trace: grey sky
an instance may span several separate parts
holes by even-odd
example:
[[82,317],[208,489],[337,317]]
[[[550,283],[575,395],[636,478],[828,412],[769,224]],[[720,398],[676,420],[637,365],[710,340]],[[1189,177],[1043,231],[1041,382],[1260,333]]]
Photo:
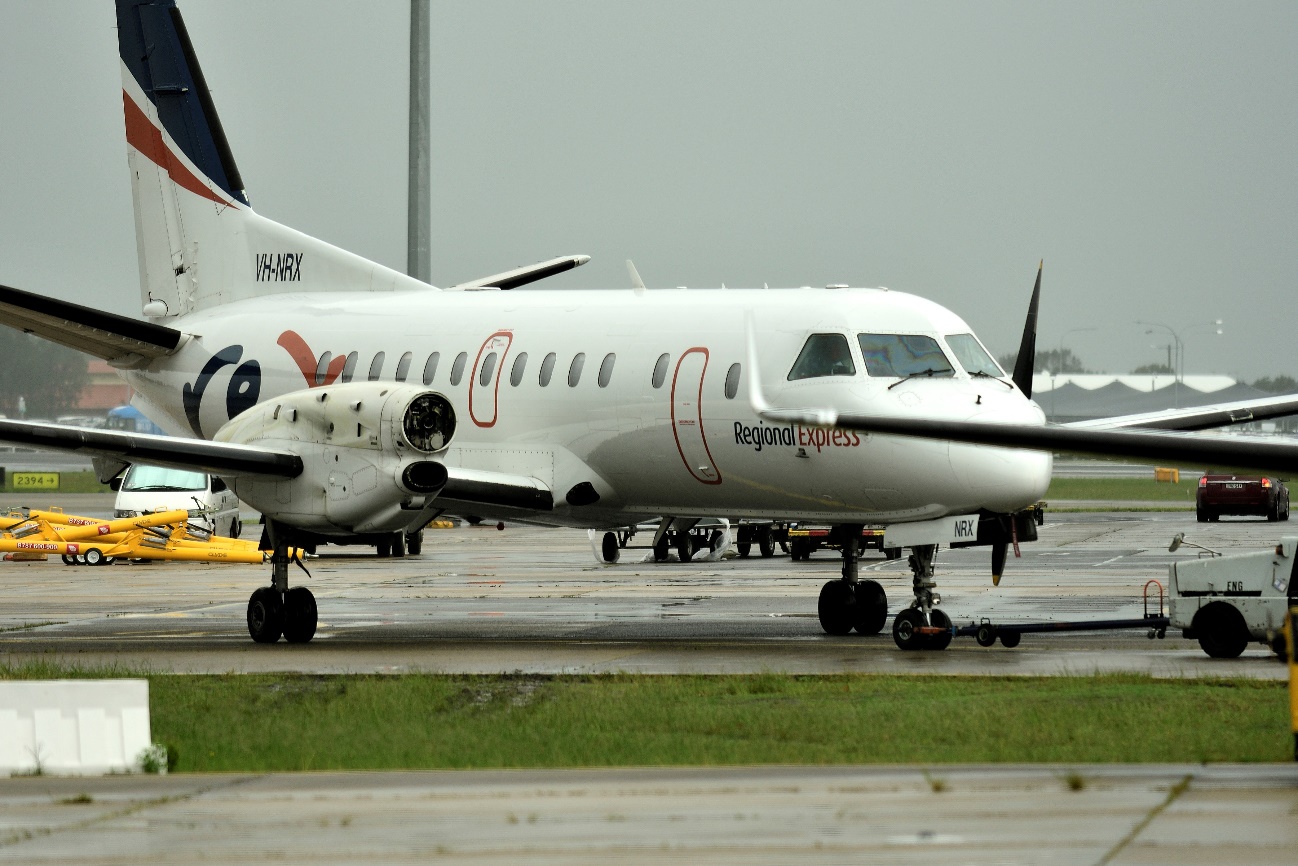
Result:
[[[1298,374],[1298,307],[1293,301],[1298,266],[1298,3],[1250,3],[574,2],[433,3],[433,282],[448,284],[562,253],[590,253],[594,261],[552,285],[624,288],[629,257],[650,286],[885,285],[930,297],[965,317],[997,354],[1015,348],[1038,258],[1047,261],[1039,346],[1054,349],[1062,339],[1093,368],[1116,373],[1165,358],[1166,335],[1146,336],[1137,318],[1167,323],[1185,336],[1187,373]],[[254,206],[260,213],[393,267],[405,269],[407,3],[182,0],[180,4]],[[0,282],[138,316],[138,284],[112,3],[0,1]],[[1227,322],[1222,337],[1199,325],[1218,317]]]

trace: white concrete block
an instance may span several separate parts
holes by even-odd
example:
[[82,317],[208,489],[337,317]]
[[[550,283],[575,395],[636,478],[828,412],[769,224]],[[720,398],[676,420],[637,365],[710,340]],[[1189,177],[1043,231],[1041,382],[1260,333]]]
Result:
[[139,756],[151,743],[147,680],[137,679],[107,680],[13,681],[0,683],[0,774],[41,772],[70,775],[100,775],[112,772],[139,771]]

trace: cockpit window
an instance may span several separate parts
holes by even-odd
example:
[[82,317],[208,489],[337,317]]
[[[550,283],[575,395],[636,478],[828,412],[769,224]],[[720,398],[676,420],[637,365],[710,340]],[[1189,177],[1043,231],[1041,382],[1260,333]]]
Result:
[[807,341],[787,377],[788,381],[819,377],[844,375],[850,376],[856,373],[847,338],[841,334],[813,334]]
[[970,376],[989,376],[999,378],[1004,377],[1005,373],[971,333],[947,335],[946,341],[954,353],[959,364]]
[[934,338],[923,335],[871,334],[859,334],[858,339],[869,377],[904,377],[916,375],[926,375],[932,377],[949,377],[954,375],[954,370]]

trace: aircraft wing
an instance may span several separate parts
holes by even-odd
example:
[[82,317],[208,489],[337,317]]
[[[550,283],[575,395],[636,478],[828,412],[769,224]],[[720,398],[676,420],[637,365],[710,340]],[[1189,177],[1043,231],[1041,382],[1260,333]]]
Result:
[[186,335],[182,332],[165,326],[104,312],[88,307],[0,285],[0,322],[10,326],[108,361],[125,359],[139,361],[170,355],[179,348]]
[[452,286],[449,290],[463,290],[477,288],[493,287],[502,290],[508,290],[555,275],[582,265],[591,260],[589,255],[573,255],[559,257]]
[[1298,414],[1298,395],[1290,394],[1244,401],[1212,404],[1202,406],[1088,420],[1059,425],[1071,429],[1148,429],[1189,431],[1207,429]]
[[838,414],[830,410],[783,410],[766,408],[760,414],[769,420],[854,430],[863,432],[921,437],[973,444],[1098,456],[1184,462],[1268,472],[1298,474],[1298,444],[1231,436],[1207,436],[1173,432],[1146,432],[1082,429],[1055,425],[1031,426]]

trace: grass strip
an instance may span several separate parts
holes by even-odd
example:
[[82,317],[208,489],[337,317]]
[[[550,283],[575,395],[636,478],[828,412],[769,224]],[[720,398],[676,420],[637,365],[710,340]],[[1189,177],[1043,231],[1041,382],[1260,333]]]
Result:
[[[671,676],[246,675],[149,675],[153,738],[174,748],[179,771],[349,770],[415,768],[517,768],[680,765],[1020,762],[1281,762],[1292,758],[1285,684],[1250,680],[1160,680],[1138,675],[1026,678],[853,675],[797,676],[769,673],[753,675]],[[31,667],[0,669],[0,677],[47,677],[50,671]],[[103,675],[62,670],[59,675]]]
[[1179,484],[1158,482],[1150,478],[1053,478],[1045,497],[1047,502],[1053,500],[1160,501],[1194,504],[1198,479],[1185,476]]

